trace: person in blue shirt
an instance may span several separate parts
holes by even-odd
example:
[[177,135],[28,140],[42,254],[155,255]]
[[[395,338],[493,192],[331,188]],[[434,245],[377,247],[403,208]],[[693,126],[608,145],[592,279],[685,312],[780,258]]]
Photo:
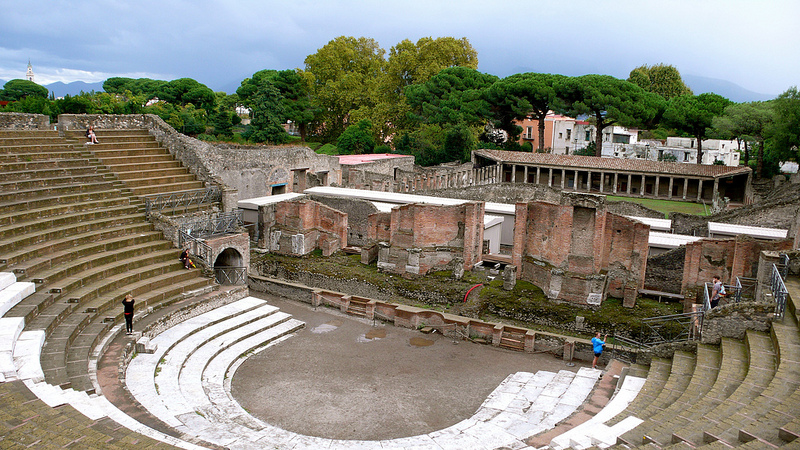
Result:
[[600,339],[601,333],[597,332],[595,336],[591,341],[593,348],[594,354],[594,358],[592,364],[592,368],[595,369],[600,356],[601,356],[603,349],[607,339],[607,333],[603,339]]

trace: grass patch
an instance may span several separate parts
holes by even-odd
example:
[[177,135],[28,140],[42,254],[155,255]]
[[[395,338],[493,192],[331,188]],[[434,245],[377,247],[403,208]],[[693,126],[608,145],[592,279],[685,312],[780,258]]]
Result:
[[706,206],[700,203],[657,199],[641,198],[614,196],[607,196],[607,200],[612,202],[619,201],[627,201],[637,203],[654,210],[664,213],[666,219],[670,212],[677,212],[695,215],[704,216],[709,215],[710,205]]

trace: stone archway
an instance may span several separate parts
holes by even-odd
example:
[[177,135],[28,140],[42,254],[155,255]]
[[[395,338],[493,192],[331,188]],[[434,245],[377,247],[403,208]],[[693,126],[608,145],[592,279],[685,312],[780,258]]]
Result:
[[245,263],[243,255],[235,248],[229,247],[221,251],[216,258],[213,265],[214,272],[217,283],[224,285],[236,285],[247,284],[247,267]]

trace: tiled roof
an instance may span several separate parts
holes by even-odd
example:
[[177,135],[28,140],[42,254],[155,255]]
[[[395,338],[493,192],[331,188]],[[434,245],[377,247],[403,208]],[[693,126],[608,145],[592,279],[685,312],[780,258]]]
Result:
[[562,155],[483,149],[474,151],[476,155],[499,162],[546,166],[552,166],[582,170],[599,170],[623,172],[633,172],[682,176],[690,176],[718,178],[750,173],[750,168],[738,166],[734,167],[718,165],[702,165],[672,162],[666,162],[634,159],[612,158],[604,158],[588,156]]
[[339,159],[341,164],[350,165],[354,165],[372,162],[379,160],[385,159],[400,158],[409,158],[409,155],[391,154],[383,153],[381,154],[369,154],[347,155],[336,155]]

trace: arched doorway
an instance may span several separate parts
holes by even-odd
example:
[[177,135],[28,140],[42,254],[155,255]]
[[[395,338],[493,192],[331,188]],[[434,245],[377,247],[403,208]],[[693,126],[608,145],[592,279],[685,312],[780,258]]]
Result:
[[243,258],[240,252],[233,248],[225,248],[217,257],[214,263],[214,270],[216,281],[222,285],[237,285],[246,284],[247,276],[247,267],[244,266]]

